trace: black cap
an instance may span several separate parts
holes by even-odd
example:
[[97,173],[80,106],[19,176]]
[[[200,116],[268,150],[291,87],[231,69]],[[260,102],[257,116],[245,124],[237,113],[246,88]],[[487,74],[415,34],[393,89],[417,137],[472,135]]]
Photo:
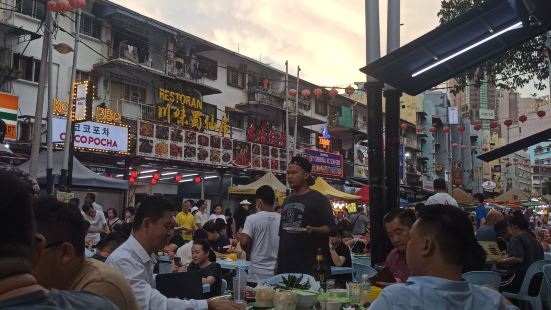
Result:
[[293,164],[298,166],[302,168],[304,171],[309,173],[310,174],[307,180],[307,186],[311,186],[315,184],[315,182],[311,174],[312,169],[312,165],[308,159],[304,157],[300,156],[296,156],[291,159],[291,160],[289,164]]

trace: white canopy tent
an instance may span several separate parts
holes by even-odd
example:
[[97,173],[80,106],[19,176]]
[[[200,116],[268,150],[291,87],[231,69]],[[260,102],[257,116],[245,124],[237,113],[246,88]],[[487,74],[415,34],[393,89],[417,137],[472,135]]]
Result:
[[[72,182],[73,186],[80,186],[117,189],[122,190],[128,190],[129,186],[128,181],[109,178],[100,175],[92,171],[86,167],[77,159],[73,156],[73,169]],[[37,182],[40,184],[46,184],[47,152],[44,151],[39,154],[38,165]],[[53,169],[54,181],[57,182],[60,177],[60,172],[63,159],[63,152],[53,152]],[[19,169],[28,173],[30,162],[28,161],[18,166]]]

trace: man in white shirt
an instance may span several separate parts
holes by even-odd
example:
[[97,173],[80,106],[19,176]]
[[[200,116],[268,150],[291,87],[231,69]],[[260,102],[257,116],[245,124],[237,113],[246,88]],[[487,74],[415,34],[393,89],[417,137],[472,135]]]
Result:
[[90,223],[90,228],[89,226],[88,232],[86,236],[85,241],[89,242],[91,241],[94,246],[99,242],[101,237],[99,233],[105,233],[105,234],[109,233],[109,229],[103,212],[99,212],[89,205],[85,204],[82,208],[82,212],[84,219]]
[[275,194],[273,190],[270,186],[265,185],[257,189],[256,194],[256,207],[260,211],[247,217],[240,238],[241,247],[248,253],[251,261],[248,273],[247,281],[249,285],[255,286],[273,276],[278,253],[279,243],[279,230],[281,215],[274,211],[273,207],[275,200]]
[[198,210],[197,211],[194,215],[197,228],[197,229],[201,229],[204,224],[209,220],[209,216],[206,212],[207,204],[204,200],[199,200],[197,203]]
[[143,200],[137,208],[133,224],[133,235],[107,258],[106,263],[120,271],[129,282],[133,290],[140,309],[151,309],[168,310],[172,309],[201,310],[244,309],[232,301],[220,299],[216,300],[183,300],[175,298],[167,298],[155,289],[155,283],[153,269],[155,262],[152,256],[154,252],[166,246],[173,235],[173,218],[171,212],[173,208],[169,201],[160,197],[150,196]]
[[103,207],[95,202],[96,198],[96,197],[94,193],[87,193],[85,197],[84,204],[92,206],[97,212],[99,212],[103,213],[104,211]]
[[437,204],[448,205],[458,207],[457,201],[447,193],[447,188],[445,180],[441,179],[434,179],[433,183],[435,194],[430,197],[426,200],[425,205],[432,205]]

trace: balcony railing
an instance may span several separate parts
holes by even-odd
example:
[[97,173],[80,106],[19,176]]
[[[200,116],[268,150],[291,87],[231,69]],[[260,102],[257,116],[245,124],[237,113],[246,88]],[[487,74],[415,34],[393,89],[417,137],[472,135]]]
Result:
[[146,49],[142,47],[133,46],[123,41],[119,43],[119,45],[115,53],[115,58],[121,58],[126,59],[133,63],[148,67],[165,72],[166,68],[166,64],[165,57],[158,53],[153,52],[152,49]]
[[120,112],[122,116],[129,119],[138,120],[140,119],[154,121],[156,120],[156,111],[155,106],[142,103],[139,99],[128,100],[123,98],[123,99],[118,100],[112,108],[115,112]]
[[[254,88],[248,88],[247,91],[247,98],[249,102],[255,102],[261,104],[268,105],[283,109],[284,107],[284,99],[275,93]],[[290,105],[293,106],[295,105]]]

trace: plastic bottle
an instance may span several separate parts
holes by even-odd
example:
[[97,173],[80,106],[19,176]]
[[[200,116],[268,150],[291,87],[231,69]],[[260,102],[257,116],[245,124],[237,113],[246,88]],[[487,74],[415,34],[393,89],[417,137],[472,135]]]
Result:
[[370,297],[370,287],[369,276],[366,274],[362,274],[361,286],[360,293],[360,301],[361,305],[364,305],[371,302]]

